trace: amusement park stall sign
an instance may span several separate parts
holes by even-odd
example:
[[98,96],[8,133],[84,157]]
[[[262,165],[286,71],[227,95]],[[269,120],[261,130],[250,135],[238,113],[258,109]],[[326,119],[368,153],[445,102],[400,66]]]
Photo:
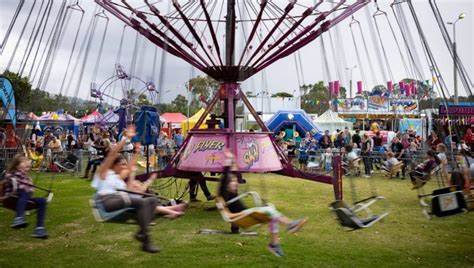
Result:
[[390,102],[390,108],[391,112],[394,112],[398,114],[417,114],[418,112],[418,100],[414,99],[391,99]]
[[[224,149],[228,146],[227,141],[227,134],[194,134],[191,138],[178,164],[178,169],[188,171],[215,172],[222,172],[225,160],[224,153]],[[281,163],[268,135],[264,134],[257,134],[242,133],[235,134],[236,148],[236,160],[238,171],[245,172],[257,172],[276,171],[282,169]]]
[[449,105],[446,110],[446,108],[444,105],[440,105],[439,108],[439,114],[442,115],[446,115],[446,114],[458,116],[474,116],[474,105],[470,106],[471,105],[460,105],[454,106],[456,105]]
[[371,96],[367,99],[363,98],[343,99],[338,99],[337,104],[337,109],[338,113],[345,114],[357,114],[361,113],[374,114],[386,114],[390,113],[405,114],[416,114],[418,111],[418,100],[412,99],[390,99],[385,97],[377,96]]
[[375,95],[373,96],[369,96],[368,99],[368,106],[367,104],[368,109],[368,113],[373,114],[383,114],[388,112],[389,110],[389,101],[387,97],[379,95]]
[[338,99],[337,106],[337,112],[340,113],[366,113],[367,111],[367,100],[363,98],[349,98],[347,99]]

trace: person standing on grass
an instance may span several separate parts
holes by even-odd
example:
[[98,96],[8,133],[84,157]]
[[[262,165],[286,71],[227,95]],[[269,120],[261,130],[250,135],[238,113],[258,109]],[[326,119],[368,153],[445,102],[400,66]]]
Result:
[[361,140],[360,134],[360,130],[356,128],[354,136],[353,134],[352,137],[352,143],[357,145],[358,148],[360,148]]
[[16,203],[16,215],[10,227],[18,229],[27,227],[28,224],[25,219],[25,212],[28,202],[31,201],[35,203],[37,207],[37,224],[31,236],[37,238],[46,239],[48,235],[44,225],[47,202],[45,198],[33,198],[34,188],[32,179],[28,176],[31,166],[31,162],[27,157],[20,155],[16,155],[11,161],[7,169],[5,177],[7,185],[5,192],[7,196],[11,194],[18,196],[18,199]]
[[372,148],[372,144],[371,140],[367,134],[365,133],[362,138],[361,143],[361,155],[364,163],[365,173],[364,177],[369,177],[371,173],[372,166],[371,159]]
[[[152,243],[149,233],[148,227],[154,217],[158,201],[156,197],[150,197],[140,198],[119,190],[126,190],[128,186],[123,179],[130,175],[133,167],[129,166],[125,157],[119,154],[126,142],[124,138],[120,142],[111,148],[108,154],[100,166],[98,172],[95,174],[91,186],[97,190],[97,196],[103,204],[106,211],[109,212],[115,211],[130,207],[137,209],[137,219],[139,226],[139,230],[134,236],[138,241],[142,242],[142,250],[146,252],[153,253],[159,252],[159,248],[155,247]],[[131,140],[136,134],[135,126],[129,126],[126,131],[125,137]]]
[[181,130],[177,129],[175,135],[173,137],[174,142],[177,149],[179,149],[182,145],[184,141],[184,136],[181,134]]

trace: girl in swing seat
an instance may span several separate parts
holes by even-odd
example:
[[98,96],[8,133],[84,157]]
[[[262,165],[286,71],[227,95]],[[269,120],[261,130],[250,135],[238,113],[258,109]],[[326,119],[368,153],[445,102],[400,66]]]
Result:
[[[126,193],[119,190],[126,190],[128,186],[123,179],[130,174],[132,167],[129,166],[125,157],[119,154],[127,140],[123,139],[109,150],[110,151],[100,166],[98,171],[94,176],[91,186],[97,190],[97,196],[103,204],[106,211],[108,212],[120,210],[129,207],[135,208],[137,212],[137,219],[139,226],[139,231],[135,234],[134,238],[142,243],[142,250],[149,253],[156,253],[161,250],[153,245],[149,233],[149,225],[154,218],[155,211],[158,201],[155,197],[149,197],[143,198]],[[125,132],[124,137],[131,139],[136,135],[135,126],[129,126]]]
[[[307,218],[295,220],[291,220],[280,212],[271,204],[260,207],[247,208],[239,199],[237,201],[230,203],[227,207],[232,214],[231,217],[236,217],[251,212],[259,212],[264,214],[271,218],[271,220],[268,225],[271,239],[267,249],[276,256],[280,257],[285,255],[280,245],[279,232],[279,225],[281,224],[285,225],[288,233],[294,233],[301,229],[302,226],[307,222]],[[217,200],[224,203],[239,196],[238,189],[239,184],[237,178],[237,177],[231,170],[231,166],[236,164],[233,161],[233,157],[231,153],[227,151],[226,156],[227,156],[226,165],[218,190],[218,195]]]
[[[10,227],[18,229],[27,227],[28,224],[25,219],[25,211],[29,201],[33,201],[37,207],[37,224],[31,236],[37,238],[46,239],[48,235],[44,225],[47,203],[45,198],[33,198],[34,189],[35,189],[32,181],[28,174],[31,167],[31,161],[26,157],[22,155],[17,155],[12,160],[7,170],[5,177],[6,181],[11,187],[7,187],[5,194],[14,194],[18,196],[18,199],[16,203],[16,215]],[[13,181],[16,181],[16,187],[13,186]]]

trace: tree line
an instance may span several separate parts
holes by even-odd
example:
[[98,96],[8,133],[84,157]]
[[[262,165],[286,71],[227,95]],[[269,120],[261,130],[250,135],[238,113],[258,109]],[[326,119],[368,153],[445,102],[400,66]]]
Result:
[[[11,81],[14,88],[17,110],[23,112],[32,112],[38,115],[45,111],[56,111],[62,109],[76,117],[81,117],[99,108],[106,109],[107,107],[99,107],[98,102],[55,94],[37,88],[33,89],[27,77],[22,77],[16,73],[6,71],[2,74]],[[186,115],[192,115],[207,104],[217,92],[220,84],[215,80],[207,76],[198,76],[189,80],[186,84],[187,96],[178,94],[171,103],[164,103],[154,104],[149,101],[145,95],[137,95],[135,90],[131,89],[127,91],[127,98],[133,99],[138,106],[147,105],[155,106],[161,112],[179,112]],[[320,114],[324,113],[330,107],[331,97],[328,91],[328,88],[322,80],[316,83],[301,86],[300,90],[301,102],[301,108],[309,113]],[[443,98],[437,95],[427,83],[419,81],[415,81],[418,89],[419,109],[435,108],[436,110],[443,102]],[[276,98],[293,98],[294,96],[286,92],[276,92],[270,96]],[[364,91],[362,95],[367,96],[372,92],[378,90],[386,90],[385,85],[377,85],[370,92]],[[459,98],[461,102],[470,102],[474,101],[474,96],[462,97]],[[347,90],[342,86],[340,92],[340,97],[345,98]],[[248,97],[256,97],[255,92],[249,91],[245,93]],[[244,110],[240,105],[237,109],[237,114],[241,114]],[[394,88],[395,94],[399,92],[398,84],[394,84]],[[214,112],[219,115],[220,108],[217,104],[217,108]],[[413,79],[404,79],[404,83],[410,83]],[[452,97],[447,101],[453,101]]]

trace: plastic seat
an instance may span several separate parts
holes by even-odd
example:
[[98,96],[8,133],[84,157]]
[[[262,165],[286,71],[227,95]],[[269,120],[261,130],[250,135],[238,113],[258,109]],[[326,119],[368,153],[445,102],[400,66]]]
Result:
[[427,218],[431,218],[431,215],[434,215],[438,217],[442,217],[449,216],[461,213],[467,212],[467,203],[464,195],[461,188],[453,186],[449,186],[434,190],[431,194],[418,195],[420,200],[420,204],[423,209],[423,213]]
[[221,198],[216,198],[216,205],[224,221],[234,224],[241,228],[246,229],[261,224],[270,222],[271,218],[267,215],[263,213],[258,212],[249,210],[239,214],[230,212],[227,206],[230,204],[247,196],[252,196],[254,203],[256,207],[262,206],[262,202],[260,196],[255,192],[247,192],[242,194],[237,197],[226,202]]
[[441,167],[442,166],[438,165],[432,169],[429,173],[425,173],[417,171],[412,171],[414,175],[415,181],[413,182],[414,186],[412,189],[418,189],[422,187],[433,177],[440,171]]
[[90,201],[90,204],[92,208],[92,212],[94,217],[97,222],[122,222],[127,220],[131,218],[135,215],[135,209],[133,208],[126,208],[114,211],[108,212],[106,211],[104,206],[103,204],[97,196],[95,193]]
[[[330,204],[330,208],[335,214],[341,226],[349,228],[354,230],[357,229],[366,228],[370,227],[376,223],[381,220],[389,214],[388,212],[383,213],[379,215],[372,215],[368,207],[375,203],[375,202],[385,198],[378,196],[369,198],[363,202],[357,203],[353,208],[349,207],[343,200],[338,200]],[[361,218],[355,214],[361,211],[365,211],[369,213],[367,218]]]
[[390,180],[391,179],[398,173],[402,172],[403,166],[403,162],[400,162],[394,165],[389,169],[382,168],[382,171],[386,177],[387,176]]

